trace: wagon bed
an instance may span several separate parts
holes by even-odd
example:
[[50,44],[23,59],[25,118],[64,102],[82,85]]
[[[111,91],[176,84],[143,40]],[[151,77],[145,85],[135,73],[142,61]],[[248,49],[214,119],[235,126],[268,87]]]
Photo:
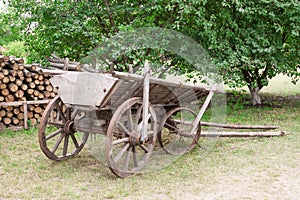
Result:
[[[109,109],[112,107],[117,107],[126,100],[133,97],[143,97],[143,86],[144,76],[140,75],[124,73],[123,72],[103,73],[73,72],[51,78],[51,84],[58,88],[58,92],[64,103],[75,105],[98,107],[102,109]],[[149,100],[151,104],[158,104],[166,106],[184,105],[207,96],[210,90],[208,88],[180,82],[169,81],[156,78],[150,77],[149,82]]]

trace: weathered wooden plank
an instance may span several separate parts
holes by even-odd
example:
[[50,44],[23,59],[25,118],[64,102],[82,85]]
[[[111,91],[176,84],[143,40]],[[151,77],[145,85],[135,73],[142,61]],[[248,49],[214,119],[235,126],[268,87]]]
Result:
[[289,134],[288,132],[282,131],[279,131],[275,132],[201,132],[200,136],[203,137],[266,137],[279,136],[283,136]]

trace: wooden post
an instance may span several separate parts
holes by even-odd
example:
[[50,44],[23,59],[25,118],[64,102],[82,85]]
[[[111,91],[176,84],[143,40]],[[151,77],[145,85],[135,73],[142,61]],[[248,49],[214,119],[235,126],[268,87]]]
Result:
[[28,129],[28,122],[27,124],[28,118],[28,108],[26,100],[23,104],[24,110],[24,128],[27,129]]
[[141,140],[144,141],[147,137],[147,132],[149,113],[149,90],[150,72],[150,68],[149,63],[146,59],[146,61],[144,65],[143,75],[144,75],[143,95],[143,118],[142,125],[143,123],[142,135]]
[[64,62],[64,66],[63,69],[68,71],[69,65],[69,59],[67,56]]

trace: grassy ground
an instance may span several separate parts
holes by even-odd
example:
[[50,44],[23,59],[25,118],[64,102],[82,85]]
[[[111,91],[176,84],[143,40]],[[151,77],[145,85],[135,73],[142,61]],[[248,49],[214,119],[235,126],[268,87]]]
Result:
[[[254,124],[268,124],[279,125],[281,130],[290,131],[289,135],[282,137],[260,138],[221,138],[217,140],[213,149],[208,152],[207,156],[203,156],[206,150],[197,148],[191,152],[181,157],[167,167],[141,175],[134,176],[124,179],[119,179],[112,175],[103,164],[93,157],[87,147],[76,158],[62,162],[52,162],[43,155],[39,148],[36,129],[20,132],[0,131],[0,199],[144,199],[297,199],[300,192],[300,88],[290,88],[290,93],[284,94],[279,92],[281,87],[271,85],[274,89],[263,95],[264,101],[274,106],[257,109],[246,106],[247,102],[245,96],[240,94],[234,97],[238,100],[238,104],[228,103],[226,122],[231,123]],[[273,84],[280,84],[281,79]]]

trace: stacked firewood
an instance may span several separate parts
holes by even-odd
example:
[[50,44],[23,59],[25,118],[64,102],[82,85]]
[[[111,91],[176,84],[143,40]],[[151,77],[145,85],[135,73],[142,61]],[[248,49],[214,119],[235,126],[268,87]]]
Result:
[[[7,126],[13,125],[22,126],[24,125],[24,107],[20,105],[12,105],[7,106],[4,102],[32,101],[36,101],[48,99],[51,99],[56,96],[56,90],[51,86],[49,79],[53,76],[49,73],[44,73],[40,70],[37,71],[38,65],[24,65],[24,60],[20,58],[16,58],[11,56],[6,56],[0,55],[0,105],[2,102],[2,106],[0,106],[0,121]],[[38,121],[42,114],[44,110],[46,105],[37,103],[28,105],[28,120],[34,124]]]

